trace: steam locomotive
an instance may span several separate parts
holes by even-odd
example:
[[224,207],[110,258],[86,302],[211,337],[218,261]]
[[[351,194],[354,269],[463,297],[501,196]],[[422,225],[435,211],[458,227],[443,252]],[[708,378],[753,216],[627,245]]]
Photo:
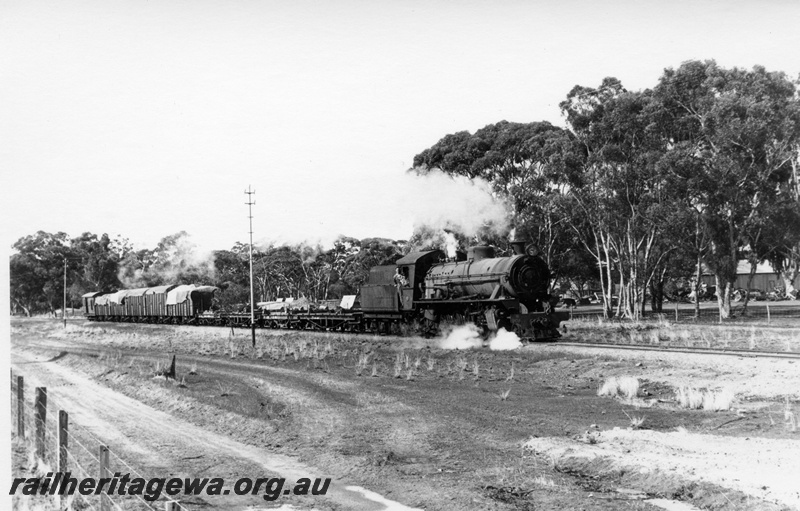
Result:
[[[476,246],[449,259],[440,249],[410,253],[391,265],[373,267],[356,300],[330,310],[311,307],[298,308],[289,306],[259,307],[254,314],[256,327],[351,332],[398,333],[409,328],[424,335],[435,334],[443,323],[454,324],[474,323],[486,333],[504,328],[527,340],[547,340],[559,337],[558,328],[568,315],[554,310],[555,298],[548,294],[550,273],[546,263],[534,252],[525,253],[525,242],[511,242],[514,255],[497,258],[493,246]],[[212,310],[214,287],[188,285],[124,290],[113,293],[89,293],[83,296],[85,314],[91,320],[250,327],[250,313],[220,313]]]

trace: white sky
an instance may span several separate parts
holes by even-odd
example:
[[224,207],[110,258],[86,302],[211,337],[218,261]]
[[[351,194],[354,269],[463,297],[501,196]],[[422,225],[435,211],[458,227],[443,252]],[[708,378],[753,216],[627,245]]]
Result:
[[226,249],[248,237],[245,188],[255,189],[254,227],[256,240],[332,239],[339,234],[405,239],[410,236],[418,202],[431,200],[429,194],[417,195],[405,174],[415,155],[451,132],[476,129],[503,120],[526,122],[545,120],[564,125],[557,106],[574,85],[598,86],[604,76],[617,76],[628,89],[652,88],[665,67],[676,67],[684,60],[713,58],[724,67],[761,65],[797,77],[800,70],[800,1],[657,2],[653,1],[356,1],[67,0],[63,1],[5,0],[0,3],[0,183],[4,210],[2,248],[36,230],[122,234],[138,245],[152,247],[161,237],[185,229],[203,249]]

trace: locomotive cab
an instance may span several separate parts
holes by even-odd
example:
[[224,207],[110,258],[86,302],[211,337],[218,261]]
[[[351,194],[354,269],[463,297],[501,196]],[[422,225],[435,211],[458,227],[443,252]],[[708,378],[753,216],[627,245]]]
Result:
[[409,310],[413,309],[414,303],[425,297],[425,280],[427,272],[432,266],[445,258],[444,252],[438,250],[426,251],[410,253],[396,262],[398,268],[405,281],[400,287],[401,305],[404,310]]

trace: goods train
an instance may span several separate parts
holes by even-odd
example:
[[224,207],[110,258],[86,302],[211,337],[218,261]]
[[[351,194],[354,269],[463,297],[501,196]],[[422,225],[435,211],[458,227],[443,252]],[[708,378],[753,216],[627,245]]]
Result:
[[[559,337],[558,327],[568,314],[554,311],[555,298],[548,294],[550,273],[546,263],[533,251],[525,253],[525,242],[512,242],[513,256],[496,257],[494,247],[476,246],[450,260],[440,249],[410,253],[391,265],[373,267],[356,300],[335,308],[306,306],[301,308],[288,304],[260,304],[254,314],[256,327],[353,332],[395,333],[409,329],[421,334],[435,334],[442,323],[454,324],[473,323],[488,333],[503,328],[529,340],[547,340]],[[119,291],[112,293],[88,293],[82,297],[85,314],[91,320],[250,327],[250,313],[225,313],[213,310],[214,286],[174,285]]]

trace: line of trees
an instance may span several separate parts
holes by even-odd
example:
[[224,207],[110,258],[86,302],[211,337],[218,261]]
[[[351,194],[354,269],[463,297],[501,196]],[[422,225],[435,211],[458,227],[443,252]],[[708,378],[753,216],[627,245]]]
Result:
[[[13,312],[28,315],[43,313],[53,314],[62,307],[66,261],[68,305],[80,306],[82,295],[89,292],[148,287],[171,284],[204,284],[217,286],[220,290],[217,296],[221,308],[234,310],[249,304],[249,246],[238,243],[230,250],[218,250],[200,255],[186,231],[166,236],[152,249],[134,249],[129,240],[122,237],[111,239],[107,234],[97,235],[88,232],[73,238],[62,232],[54,234],[41,231],[22,238],[13,245],[15,251],[10,260],[10,287]],[[315,301],[338,298],[344,295],[356,293],[373,266],[391,263],[402,257],[406,242],[379,238],[359,239],[343,236],[335,241],[333,248],[326,250],[317,245],[306,244],[256,247],[253,254],[255,295],[257,302],[289,297],[305,297]]]
[[[654,310],[660,310],[664,286],[669,280],[694,273],[699,286],[701,266],[715,274],[720,316],[728,318],[739,259],[747,258],[753,265],[768,260],[781,275],[787,292],[792,290],[800,261],[800,185],[798,181],[800,138],[800,106],[795,82],[780,72],[770,72],[758,66],[750,70],[721,68],[713,61],[688,61],[676,69],[666,69],[654,89],[628,92],[616,78],[605,78],[598,87],[575,86],[559,105],[568,125],[565,130],[545,122],[517,123],[502,121],[474,132],[451,133],[413,159],[418,173],[438,169],[447,173],[489,180],[498,195],[509,199],[517,237],[537,241],[548,264],[560,275],[576,279],[588,278],[582,268],[589,269],[601,286],[606,313],[637,319],[644,313],[646,294],[652,297]],[[612,300],[612,282],[620,298]]]

